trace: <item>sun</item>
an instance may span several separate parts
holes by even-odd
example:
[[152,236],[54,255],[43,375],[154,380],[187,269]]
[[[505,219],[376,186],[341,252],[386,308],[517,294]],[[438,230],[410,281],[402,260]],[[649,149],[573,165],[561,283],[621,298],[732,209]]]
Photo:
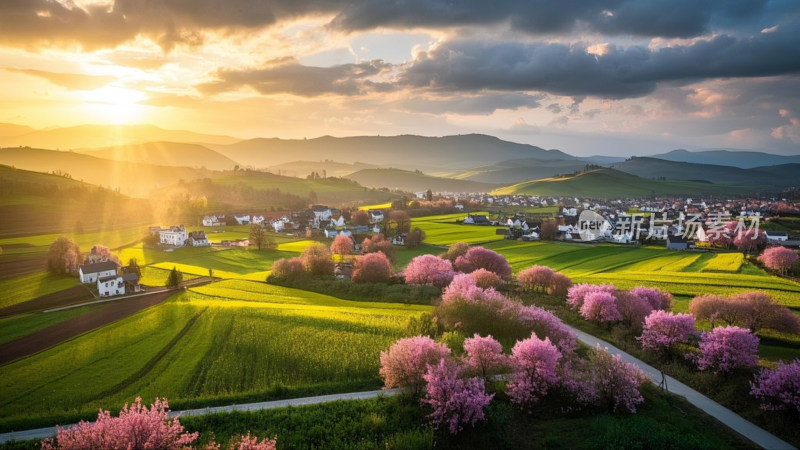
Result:
[[119,125],[132,123],[140,119],[144,112],[145,107],[138,103],[148,98],[145,94],[139,91],[127,88],[115,86],[107,86],[90,91],[86,91],[80,94],[80,98],[83,103],[83,107],[87,109],[92,115],[97,117],[101,122],[107,122]]

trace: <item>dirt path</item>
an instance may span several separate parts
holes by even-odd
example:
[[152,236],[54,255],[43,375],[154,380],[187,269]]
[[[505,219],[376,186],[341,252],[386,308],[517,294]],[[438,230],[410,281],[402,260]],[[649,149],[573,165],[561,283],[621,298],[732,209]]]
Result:
[[31,300],[20,303],[0,309],[0,318],[4,317],[56,308],[92,300],[94,297],[89,288],[83,285],[80,285],[70,288],[41,296]]
[[97,328],[120,320],[146,308],[156,305],[175,293],[177,291],[162,291],[129,298],[124,298],[109,303],[105,306],[80,316],[38,331],[34,333],[0,345],[0,364],[4,364],[36,353]]

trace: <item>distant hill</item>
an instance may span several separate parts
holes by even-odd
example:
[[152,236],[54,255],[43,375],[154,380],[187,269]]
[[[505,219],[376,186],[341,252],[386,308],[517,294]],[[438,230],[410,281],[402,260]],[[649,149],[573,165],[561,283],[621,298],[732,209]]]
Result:
[[614,169],[603,168],[572,176],[544,179],[525,182],[497,189],[491,192],[497,195],[511,195],[516,194],[558,196],[571,196],[608,199],[628,197],[647,197],[663,195],[688,195],[692,196],[715,195],[729,195],[753,193],[755,187],[732,185],[722,185],[693,181],[675,181],[653,180],[640,177]]
[[743,168],[751,168],[765,166],[770,166],[795,163],[800,163],[800,155],[786,156],[772,154],[760,152],[746,151],[714,150],[692,152],[682,149],[678,149],[662,154],[650,155],[650,157],[664,160],[704,164],[722,165]]
[[212,145],[211,148],[246,166],[262,168],[298,160],[315,161],[331,159],[347,163],[363,161],[380,166],[449,169],[466,169],[503,160],[532,158],[540,160],[568,160],[577,158],[557,150],[545,150],[531,145],[508,142],[488,135],[472,134],[465,135],[438,137],[427,137],[406,135],[389,137],[377,136],[365,136],[338,138],[327,136],[309,140],[258,139],[248,140],[229,145]]
[[147,223],[152,218],[149,200],[132,199],[113,191],[62,176],[18,169],[0,164],[0,218],[0,236],[4,237],[70,231],[90,231],[125,225]]
[[5,137],[12,137],[21,135],[35,131],[33,128],[26,126],[14,124],[6,123],[0,123],[0,138]]
[[498,185],[473,181],[434,177],[422,173],[396,169],[365,169],[349,175],[345,178],[353,180],[362,185],[375,188],[385,187],[391,189],[398,189],[413,192],[423,192],[429,189],[435,192],[488,192]]
[[170,142],[148,142],[150,143],[110,147],[109,148],[76,150],[77,152],[101,158],[138,163],[154,164],[180,167],[207,168],[213,170],[226,170],[233,169],[238,163],[202,145]]
[[668,161],[649,157],[633,157],[622,163],[618,163],[611,165],[615,169],[646,178],[664,178],[670,180],[701,180],[715,183],[748,185],[795,186],[800,185],[800,164],[792,164],[744,169],[728,166]]
[[212,176],[213,172],[207,170],[184,167],[173,167],[149,164],[141,164],[110,160],[73,152],[38,149],[25,147],[15,147],[13,148],[0,148],[0,163],[23,169],[44,172],[58,172],[67,173],[74,179],[120,191],[124,194],[135,197],[147,197],[153,189],[175,183],[182,179],[189,180]]
[[327,160],[325,161],[294,161],[267,167],[269,171],[280,175],[304,178],[313,172],[317,172],[322,177],[323,173],[329,177],[340,177],[345,176],[363,169],[378,168],[375,165],[358,162],[351,164]]
[[151,125],[82,125],[80,126],[39,130],[34,130],[24,134],[5,136],[0,135],[0,147],[26,146],[59,150],[80,149],[106,147],[164,141],[173,142],[221,144],[229,144],[240,141],[239,139],[227,136],[203,134],[179,130],[167,130]]
[[432,173],[432,175],[465,180],[475,181],[500,185],[550,177],[558,175],[573,173],[584,169],[587,163],[581,160],[559,160],[545,161],[533,159],[517,159],[502,162],[492,165],[477,167],[470,170],[463,171]]

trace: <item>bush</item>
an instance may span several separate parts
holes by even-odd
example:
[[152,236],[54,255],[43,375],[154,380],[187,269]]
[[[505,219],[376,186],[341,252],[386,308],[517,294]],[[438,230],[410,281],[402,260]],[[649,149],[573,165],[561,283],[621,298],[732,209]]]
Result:
[[454,264],[458,257],[465,255],[470,248],[469,244],[462,242],[457,242],[450,245],[447,251],[439,255],[442,259],[446,259],[450,261],[450,262]]
[[314,276],[320,276],[333,275],[335,265],[331,257],[331,254],[327,246],[320,243],[316,243],[308,246],[300,256],[305,271]]
[[441,259],[432,255],[427,254],[418,256],[412,259],[407,266],[404,273],[406,283],[413,284],[430,285],[443,288],[450,284],[455,274],[453,270],[452,263],[448,260]]
[[550,286],[555,272],[547,266],[535,265],[521,271],[517,276],[518,283],[521,288],[527,290],[539,290],[543,292]]
[[512,350],[511,359],[512,370],[511,380],[508,385],[508,394],[512,402],[524,407],[537,403],[540,399],[546,395],[549,389],[558,383],[559,379],[557,371],[558,362],[563,357],[556,347],[550,342],[549,338],[538,339],[534,333],[530,338],[517,342]]
[[395,249],[393,245],[390,241],[386,240],[383,234],[378,233],[369,238],[365,238],[362,243],[362,251],[364,254],[382,252],[391,262],[394,259]]
[[503,283],[502,279],[498,275],[494,273],[481,268],[474,271],[469,274],[470,277],[475,280],[477,286],[483,289],[493,288],[496,289],[500,287]]
[[388,282],[392,275],[392,266],[387,256],[381,252],[364,254],[356,258],[354,268],[352,275],[352,281],[359,283],[379,283]]
[[512,269],[505,257],[491,250],[481,247],[472,247],[463,255],[458,257],[455,262],[454,267],[458,270],[465,273],[469,273],[481,268],[494,273],[504,280],[511,280],[512,276]]
[[437,364],[428,366],[424,378],[427,383],[426,394],[421,403],[431,406],[433,410],[430,416],[434,424],[438,426],[446,424],[450,433],[455,434],[462,430],[465,424],[473,425],[484,418],[484,409],[491,401],[494,395],[489,395],[485,393],[484,381],[478,378],[463,380],[461,368],[453,362],[442,358]]
[[699,344],[699,357],[696,364],[700,370],[712,370],[716,372],[727,372],[740,367],[755,367],[758,362],[758,347],[759,339],[748,330],[734,326],[718,327],[709,332],[702,333]]
[[400,339],[385,352],[381,352],[380,357],[381,368],[379,372],[384,381],[387,388],[403,387],[409,389],[413,395],[417,395],[421,392],[425,382],[423,377],[427,371],[427,366],[438,364],[440,360],[450,355],[450,349],[444,345],[437,343],[429,337],[418,336],[416,337]]
[[766,369],[762,369],[756,378],[755,382],[751,384],[751,394],[760,400],[762,409],[775,411],[788,410],[800,413],[800,359],[795,359],[792,363],[786,364],[781,361],[776,369],[772,370]]
[[283,280],[291,280],[295,281],[303,278],[306,274],[302,259],[298,256],[293,258],[283,258],[276,260],[273,264],[270,276]]
[[661,352],[669,350],[675,343],[686,343],[692,335],[696,333],[694,318],[691,314],[674,314],[659,310],[656,310],[646,317],[642,335],[638,339],[641,344],[643,349]]

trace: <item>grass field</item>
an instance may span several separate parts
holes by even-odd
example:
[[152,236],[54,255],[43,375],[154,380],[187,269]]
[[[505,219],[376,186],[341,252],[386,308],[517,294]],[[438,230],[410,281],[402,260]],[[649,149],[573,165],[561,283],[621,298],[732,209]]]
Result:
[[37,273],[0,280],[0,308],[15,304],[47,294],[70,288],[78,284],[78,278],[58,275],[54,275],[44,272]]
[[31,236],[4,238],[0,239],[0,245],[3,249],[3,254],[46,253],[49,247],[58,237],[65,236],[75,241],[83,252],[87,252],[97,243],[113,249],[124,246],[128,246],[142,239],[147,233],[147,226],[135,226],[116,229],[112,229],[96,232],[80,233],[70,232],[51,234],[42,234]]
[[228,280],[188,290],[165,303],[25,359],[0,367],[0,428],[5,430],[21,423],[28,425],[88,417],[99,408],[115,408],[139,394],[148,402],[155,396],[167,396],[174,408],[179,406],[239,402],[243,400],[294,396],[315,392],[347,391],[380,386],[377,369],[379,352],[403,335],[409,318],[431,308],[422,306],[344,301],[324,295],[240,280]]
[[5,343],[48,327],[82,315],[103,306],[95,305],[44,313],[45,312],[27,314],[3,318],[0,318],[0,343]]
[[[449,245],[456,242],[481,243],[502,240],[505,236],[497,235],[495,230],[502,227],[475,225],[464,225],[456,223],[456,219],[460,221],[466,217],[466,213],[451,214],[413,218],[411,228],[418,227],[426,233],[425,243],[432,245]],[[475,214],[488,214],[483,211]]]

